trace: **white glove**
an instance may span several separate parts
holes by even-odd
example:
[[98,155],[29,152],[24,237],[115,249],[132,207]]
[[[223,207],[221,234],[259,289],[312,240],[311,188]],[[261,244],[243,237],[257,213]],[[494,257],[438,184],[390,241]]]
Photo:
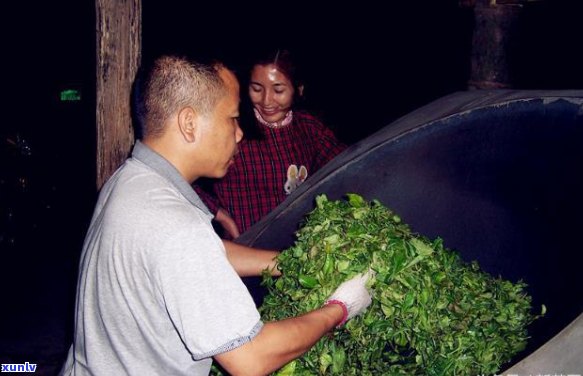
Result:
[[340,304],[343,308],[344,314],[343,318],[337,327],[342,326],[346,321],[359,314],[365,311],[372,301],[371,293],[367,290],[366,283],[371,276],[374,277],[374,272],[370,269],[368,272],[354,277],[351,279],[342,283],[329,298],[324,305],[333,304]]

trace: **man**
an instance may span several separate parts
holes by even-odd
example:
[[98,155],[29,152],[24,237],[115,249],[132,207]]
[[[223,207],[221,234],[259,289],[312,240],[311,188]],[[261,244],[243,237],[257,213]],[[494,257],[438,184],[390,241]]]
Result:
[[239,85],[234,75],[224,67],[208,67],[173,57],[162,57],[156,61],[145,78],[140,108],[143,112],[142,140],[136,143],[131,158],[110,178],[101,191],[83,249],[78,284],[74,341],[62,371],[66,375],[208,375],[213,357],[231,374],[268,374],[307,351],[319,338],[343,321],[363,311],[371,301],[364,276],[345,282],[322,308],[296,318],[264,324],[240,276],[258,275],[266,268],[278,275],[274,259],[278,252],[253,249],[219,239],[212,228],[211,215],[190,186],[199,177],[223,177],[233,162],[242,133],[238,125]]

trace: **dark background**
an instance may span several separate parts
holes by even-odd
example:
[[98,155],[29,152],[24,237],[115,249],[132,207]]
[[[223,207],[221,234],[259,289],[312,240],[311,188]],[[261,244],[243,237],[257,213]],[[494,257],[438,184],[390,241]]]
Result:
[[[37,1],[3,4],[0,13],[2,61],[3,116],[0,127],[0,304],[0,363],[39,363],[37,374],[51,374],[58,367],[71,340],[72,318],[78,257],[95,198],[95,11],[93,1]],[[143,60],[150,60],[162,53],[174,53],[199,58],[217,57],[236,67],[252,52],[267,45],[288,47],[301,56],[308,74],[307,95],[311,106],[345,143],[350,144],[362,139],[407,113],[444,95],[465,89],[469,77],[473,14],[471,9],[460,7],[457,1],[349,2],[345,7],[336,2],[324,4],[295,2],[195,4],[190,1],[149,1],[143,0]],[[583,35],[583,7],[580,1],[547,0],[526,5],[513,36],[508,66],[517,89],[583,89],[581,46]],[[82,101],[60,102],[60,91],[70,88],[80,90]]]

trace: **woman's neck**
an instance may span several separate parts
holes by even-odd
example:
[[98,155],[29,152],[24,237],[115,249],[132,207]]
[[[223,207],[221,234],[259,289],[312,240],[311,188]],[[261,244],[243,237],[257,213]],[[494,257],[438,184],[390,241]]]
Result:
[[293,116],[293,111],[291,110],[288,111],[283,119],[279,121],[273,122],[269,122],[264,119],[263,118],[259,112],[254,108],[254,113],[257,120],[262,124],[269,128],[275,129],[284,127],[288,125],[292,122]]

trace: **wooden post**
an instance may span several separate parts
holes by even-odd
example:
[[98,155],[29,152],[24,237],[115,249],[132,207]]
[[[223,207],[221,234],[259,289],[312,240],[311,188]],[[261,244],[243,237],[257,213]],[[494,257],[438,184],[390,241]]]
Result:
[[471,75],[468,85],[468,89],[490,89],[511,88],[513,83],[509,66],[509,52],[517,18],[521,14],[523,0],[504,1],[486,0],[476,0],[472,1],[462,1],[463,4],[474,3],[475,23],[472,42],[471,65]]
[[141,60],[141,0],[95,0],[96,12],[96,57],[97,61],[96,82],[97,172],[97,189],[99,190],[111,175],[128,156],[134,141],[133,131],[131,121],[130,96],[132,83]]

